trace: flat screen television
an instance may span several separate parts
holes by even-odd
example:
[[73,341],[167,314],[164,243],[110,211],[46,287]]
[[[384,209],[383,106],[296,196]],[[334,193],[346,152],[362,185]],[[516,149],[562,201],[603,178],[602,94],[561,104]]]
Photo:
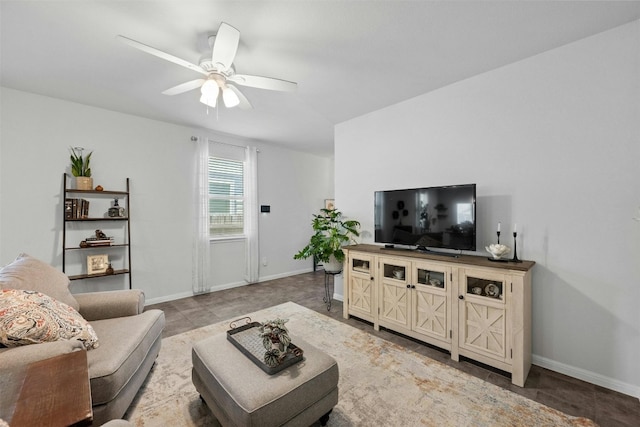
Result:
[[374,223],[375,227],[375,242],[380,243],[415,246],[419,250],[434,248],[475,251],[476,247],[476,184],[471,184],[382,191],[375,191]]

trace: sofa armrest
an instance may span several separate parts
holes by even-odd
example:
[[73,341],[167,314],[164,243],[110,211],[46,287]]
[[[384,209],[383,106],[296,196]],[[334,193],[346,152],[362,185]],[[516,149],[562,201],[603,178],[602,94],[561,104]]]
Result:
[[79,311],[84,318],[89,321],[137,315],[144,311],[145,300],[144,293],[140,290],[120,290],[116,291],[110,291],[73,294],[80,306]]
[[49,342],[27,345],[11,348],[6,348],[0,349],[0,372],[6,369],[10,370],[24,367],[28,364],[74,351],[85,350],[82,342],[78,340],[61,340],[59,341]]

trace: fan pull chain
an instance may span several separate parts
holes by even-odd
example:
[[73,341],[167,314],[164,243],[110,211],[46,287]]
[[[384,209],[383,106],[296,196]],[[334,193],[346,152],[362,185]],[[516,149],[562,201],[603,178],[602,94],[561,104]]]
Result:
[[[216,121],[218,121],[219,117],[219,109],[218,104],[216,104],[215,109],[216,117]],[[204,104],[206,105],[206,114],[209,115],[209,111],[210,107],[208,104]]]

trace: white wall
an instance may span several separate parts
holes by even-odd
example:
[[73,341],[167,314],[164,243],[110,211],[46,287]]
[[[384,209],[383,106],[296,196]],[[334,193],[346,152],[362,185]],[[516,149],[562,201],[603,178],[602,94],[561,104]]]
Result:
[[[190,136],[201,136],[228,143],[259,146],[259,203],[272,205],[272,213],[260,217],[260,254],[268,257],[268,264],[260,268],[260,281],[311,270],[311,262],[293,261],[292,256],[307,240],[311,215],[332,190],[333,160],[285,149],[257,141],[247,141],[198,129],[188,128],[9,89],[1,87],[0,180],[0,265],[7,264],[23,251],[61,268],[62,174],[69,169],[68,146],[82,146],[95,152],[91,159],[94,182],[108,189],[124,189],[126,176],[131,179],[131,218],[133,287],[144,289],[148,302],[156,302],[191,295],[192,266],[193,168],[195,149]],[[212,267],[215,273],[211,285],[214,289],[242,284],[243,264],[237,262],[237,249],[225,250],[225,245],[214,245]],[[125,288],[125,276],[115,276],[106,280],[73,281],[72,292]]]
[[[322,207],[324,199],[333,197],[333,159],[319,159],[318,157],[272,146],[261,150],[258,155],[259,195],[259,205],[270,205],[270,213],[259,213],[259,231],[260,260],[259,271],[260,281],[273,279],[310,271],[314,268],[311,260],[293,260],[293,254],[306,245],[312,232],[311,225],[312,214]],[[212,290],[222,289],[244,284],[244,240],[212,242],[212,259],[224,257],[226,263],[222,266],[217,263],[212,266]]]
[[[373,191],[477,182],[478,249],[495,240],[496,222],[502,221],[503,232],[518,222],[518,257],[537,261],[533,273],[533,345],[534,363],[632,395],[640,396],[640,372],[637,361],[640,343],[640,223],[632,220],[640,205],[640,41],[640,21],[635,22],[487,73],[336,126],[335,155],[336,202],[347,216],[360,220],[367,235],[363,242],[373,242]],[[502,243],[512,244],[512,239],[503,238]],[[341,281],[335,293],[342,294]]]

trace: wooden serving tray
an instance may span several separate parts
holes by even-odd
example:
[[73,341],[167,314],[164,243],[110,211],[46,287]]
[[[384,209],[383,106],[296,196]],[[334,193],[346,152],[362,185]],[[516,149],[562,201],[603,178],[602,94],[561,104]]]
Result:
[[[231,329],[227,331],[227,339],[247,357],[266,373],[272,375],[302,360],[303,356],[301,351],[299,357],[288,352],[281,364],[272,368],[264,362],[264,355],[265,351],[258,327],[262,325],[258,322],[251,322],[248,317],[249,321],[246,325],[235,327],[235,321],[230,324]],[[300,348],[291,343],[288,347],[293,350]]]

